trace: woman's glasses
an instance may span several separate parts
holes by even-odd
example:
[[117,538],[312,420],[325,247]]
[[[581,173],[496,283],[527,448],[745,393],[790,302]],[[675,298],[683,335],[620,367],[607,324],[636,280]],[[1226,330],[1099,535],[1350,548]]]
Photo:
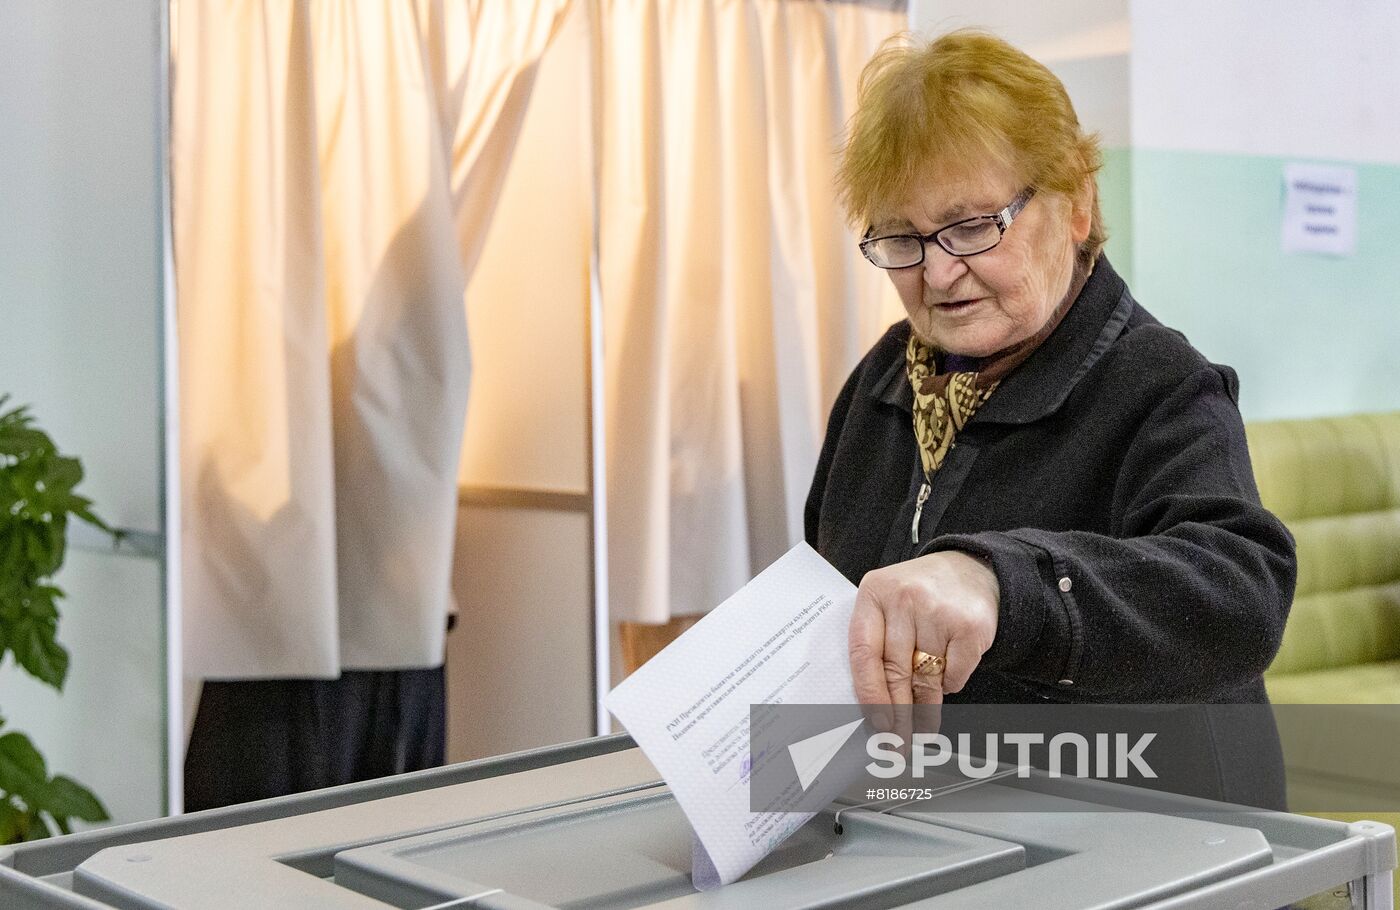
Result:
[[900,269],[914,267],[924,263],[926,244],[934,242],[951,255],[962,257],[979,254],[995,247],[1016,217],[1034,195],[1035,189],[1028,186],[998,213],[974,216],[957,221],[927,235],[914,233],[889,235],[874,237],[868,235],[859,244],[862,254],[873,264],[882,269]]

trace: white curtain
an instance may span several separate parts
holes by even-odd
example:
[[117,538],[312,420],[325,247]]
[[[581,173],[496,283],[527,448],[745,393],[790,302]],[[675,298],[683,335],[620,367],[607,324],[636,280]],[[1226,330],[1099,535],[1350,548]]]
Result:
[[335,677],[342,670],[423,667],[441,664],[457,497],[457,469],[469,375],[463,288],[480,250],[530,93],[535,65],[558,26],[568,0],[243,0],[183,0],[176,12],[172,168],[179,345],[184,647],[187,676],[208,678]]
[[852,108],[858,73],[882,40],[908,27],[905,3],[804,0],[597,0],[594,36],[598,49],[599,273],[604,310],[610,609],[613,619],[655,622],[710,609],[801,538],[804,503],[829,408],[850,368],[899,311],[882,275],[862,261],[834,200],[835,151]]

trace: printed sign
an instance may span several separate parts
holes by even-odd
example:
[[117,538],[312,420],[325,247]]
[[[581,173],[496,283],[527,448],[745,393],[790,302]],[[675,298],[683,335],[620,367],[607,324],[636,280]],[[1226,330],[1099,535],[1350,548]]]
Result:
[[1357,176],[1355,168],[1304,164],[1288,164],[1284,169],[1285,198],[1282,234],[1282,248],[1285,253],[1319,253],[1337,256],[1351,256],[1355,254],[1357,225],[1356,207],[1357,193]]

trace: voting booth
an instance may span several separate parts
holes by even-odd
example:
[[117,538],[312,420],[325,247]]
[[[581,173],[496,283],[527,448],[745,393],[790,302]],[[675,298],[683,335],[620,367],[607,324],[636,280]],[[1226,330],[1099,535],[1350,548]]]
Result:
[[624,734],[289,797],[0,849],[0,905],[10,910],[290,907],[303,908],[478,908],[518,910],[549,908],[702,908],[919,907],[1154,908],[1248,907],[1391,908],[1390,870],[1396,865],[1394,829],[1371,821],[1347,824],[1280,813],[1248,812],[1094,781],[1064,780],[1055,793],[1029,797],[1009,780],[979,786],[975,803],[939,798],[888,809],[832,807],[816,816],[739,881],[702,894],[690,883],[692,837],[689,825],[650,763]]

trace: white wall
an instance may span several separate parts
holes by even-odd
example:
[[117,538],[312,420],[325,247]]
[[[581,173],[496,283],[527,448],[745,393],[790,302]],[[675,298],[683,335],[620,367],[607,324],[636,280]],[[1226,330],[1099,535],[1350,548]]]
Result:
[[1357,0],[1325,5],[1308,0],[1133,0],[1131,11],[1133,25],[1140,37],[1133,49],[1133,143],[1148,148],[1272,156],[1286,156],[1400,164],[1400,5],[1391,0]]
[[[82,458],[88,476],[79,490],[94,499],[99,513],[112,524],[158,534],[162,528],[160,335],[162,283],[159,111],[162,94],[161,0],[8,0],[0,5],[0,348],[0,389],[29,404],[63,449]],[[60,637],[72,650],[72,672],[62,697],[19,676],[10,658],[0,670],[0,709],[11,727],[29,732],[54,770],[76,778],[94,789],[118,822],[154,817],[164,810],[165,759],[162,565],[158,559],[72,550],[57,582],[69,595],[61,607]]]

